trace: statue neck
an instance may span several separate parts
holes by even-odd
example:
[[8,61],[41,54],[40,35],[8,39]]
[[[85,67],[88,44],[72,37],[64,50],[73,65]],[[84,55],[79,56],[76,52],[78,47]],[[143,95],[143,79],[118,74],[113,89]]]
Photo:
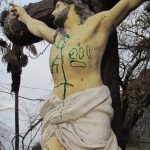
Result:
[[67,18],[64,24],[64,31],[67,32],[71,32],[73,30],[75,30],[73,29],[80,25],[80,16],[75,12],[74,5],[70,5],[70,10],[69,10]]

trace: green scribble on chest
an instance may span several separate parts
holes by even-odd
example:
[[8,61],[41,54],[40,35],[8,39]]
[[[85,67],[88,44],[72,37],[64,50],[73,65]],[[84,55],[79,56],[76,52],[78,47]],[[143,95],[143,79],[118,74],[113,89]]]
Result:
[[[56,66],[55,61],[58,59],[60,59],[61,63],[60,65],[61,65],[63,75],[64,81],[58,85],[54,87],[56,88],[62,86],[63,86],[64,90],[63,98],[65,99],[66,97],[67,88],[68,86],[72,86],[73,88],[73,85],[69,83],[68,83],[64,67],[64,60],[63,51],[65,47],[67,42],[70,38],[71,37],[67,34],[66,34],[63,36],[62,37],[58,42],[58,43],[55,44],[55,46],[59,52],[59,53],[56,57],[52,62],[52,69],[55,64]],[[57,66],[58,68],[58,65]]]
[[[74,85],[68,82],[65,70],[64,63],[65,59],[64,61],[63,51],[65,50],[66,45],[69,41],[70,37],[71,39],[70,35],[66,34],[60,38],[60,40],[53,46],[55,46],[58,52],[57,56],[56,57],[51,59],[51,70],[53,74],[54,70],[58,75],[59,71],[59,68],[61,68],[63,75],[63,81],[54,88],[56,88],[62,86],[64,90],[63,95],[64,100],[66,97],[67,88],[70,86],[73,87]],[[68,53],[70,65],[71,67],[75,67],[86,68],[87,66],[86,61],[91,59],[91,47],[87,44],[88,45],[83,45],[79,42],[77,42],[74,46],[74,47],[69,50],[69,55]]]
[[47,144],[44,146],[44,150],[50,150]]
[[69,51],[70,65],[72,67],[77,67],[86,68],[87,65],[84,59],[84,58],[90,60],[91,58],[91,49],[89,45],[84,46],[80,46],[82,45],[78,42],[76,47],[74,47]]
[[57,60],[61,59],[60,58],[58,54],[55,58],[52,58],[51,63],[51,71],[53,75],[54,69],[56,70],[56,73],[58,73],[59,63],[57,63]]

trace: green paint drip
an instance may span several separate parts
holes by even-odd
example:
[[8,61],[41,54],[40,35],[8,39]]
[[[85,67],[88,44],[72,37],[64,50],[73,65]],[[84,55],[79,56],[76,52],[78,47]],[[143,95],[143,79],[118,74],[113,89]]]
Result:
[[51,70],[53,75],[53,69],[55,65],[56,67],[56,71],[58,74],[58,68],[59,64],[55,63],[56,61],[60,59],[59,56],[58,54],[54,59],[52,59],[51,69],[52,68]]
[[61,67],[63,72],[64,82],[59,85],[54,88],[56,88],[60,86],[64,86],[64,91],[63,98],[65,99],[66,98],[67,86],[72,86],[73,88],[73,85],[68,83],[67,80],[64,67],[64,60],[63,53],[62,53],[65,46],[67,42],[70,37],[68,34],[65,34],[60,40],[57,45],[55,43],[56,48],[61,51],[60,52]]
[[44,148],[44,150],[50,150],[47,144],[46,144]]

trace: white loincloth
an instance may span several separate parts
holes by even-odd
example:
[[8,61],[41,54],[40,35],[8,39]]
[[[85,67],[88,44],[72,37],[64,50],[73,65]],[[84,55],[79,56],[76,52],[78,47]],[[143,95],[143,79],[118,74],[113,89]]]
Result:
[[85,90],[72,95],[67,97],[64,101],[60,100],[56,95],[52,95],[45,103],[42,108],[40,114],[44,120],[42,130],[42,139],[41,143],[42,147],[46,141],[51,137],[55,135],[61,144],[68,150],[120,150],[117,143],[116,137],[113,132],[111,128],[111,120],[113,116],[112,102],[109,90],[105,85]]

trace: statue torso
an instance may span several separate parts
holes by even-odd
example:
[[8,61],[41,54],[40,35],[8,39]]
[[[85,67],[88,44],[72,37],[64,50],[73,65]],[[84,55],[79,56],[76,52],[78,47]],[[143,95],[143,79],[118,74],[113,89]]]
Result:
[[51,71],[54,81],[54,91],[52,91],[62,99],[64,99],[68,96],[77,92],[94,87],[95,87],[102,84],[102,82],[100,74],[100,69],[101,61],[106,45],[107,41],[107,37],[106,37],[102,34],[98,36],[94,33],[94,29],[89,26],[81,25],[72,32],[64,35],[58,34],[54,43],[51,49],[50,58],[50,67]]

